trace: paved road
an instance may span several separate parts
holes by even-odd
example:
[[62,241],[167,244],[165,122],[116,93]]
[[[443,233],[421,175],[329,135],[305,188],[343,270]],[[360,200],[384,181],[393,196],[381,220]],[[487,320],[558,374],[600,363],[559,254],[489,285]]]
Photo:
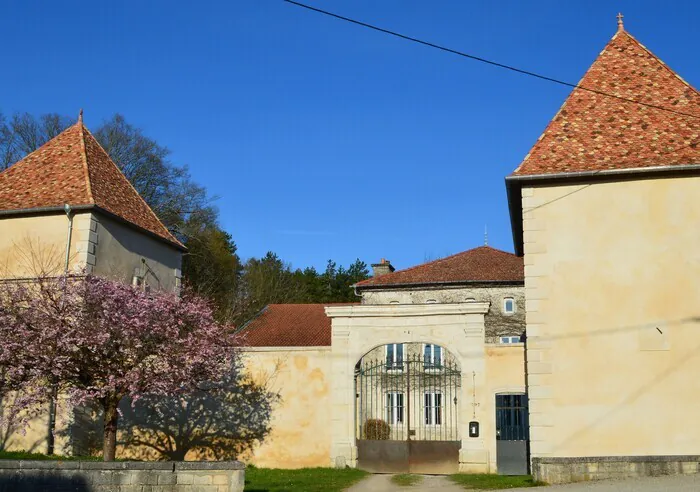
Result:
[[[680,475],[682,476],[648,477],[634,479],[579,483],[573,484],[554,486],[543,488],[543,492],[648,492],[695,492],[700,491],[700,475]],[[538,489],[512,489],[510,490],[528,491],[532,492]]]
[[[686,475],[684,476],[652,477],[614,481],[607,481],[591,482],[545,487],[540,489],[527,488],[507,489],[514,492],[533,492],[537,490],[544,492],[675,492],[695,492],[700,491],[700,475]],[[371,475],[366,479],[347,490],[347,492],[400,492],[419,491],[464,492],[463,488],[449,481],[446,477],[436,476],[425,476],[419,484],[411,487],[400,487],[390,482],[391,475]]]

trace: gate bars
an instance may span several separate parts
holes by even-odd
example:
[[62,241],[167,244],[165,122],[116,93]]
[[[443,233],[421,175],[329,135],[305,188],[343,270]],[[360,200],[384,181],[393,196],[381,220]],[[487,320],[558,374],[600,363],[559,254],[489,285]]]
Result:
[[458,407],[460,402],[461,372],[455,361],[446,353],[437,360],[429,354],[409,354],[404,358],[397,360],[382,359],[367,361],[363,358],[357,366],[355,373],[356,414],[356,439],[395,440],[455,441],[459,439],[459,416]]

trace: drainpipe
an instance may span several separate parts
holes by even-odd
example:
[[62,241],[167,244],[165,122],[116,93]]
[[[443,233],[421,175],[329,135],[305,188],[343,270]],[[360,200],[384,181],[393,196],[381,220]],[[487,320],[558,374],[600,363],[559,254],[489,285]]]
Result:
[[[58,395],[58,385],[52,385],[49,403],[49,407],[47,441],[47,455],[53,455],[55,451],[55,436],[56,414],[56,403]],[[68,219],[68,223],[66,245],[66,249],[64,265],[64,274],[68,273],[69,267],[73,222],[72,210],[69,204],[64,204],[64,210]]]
[[73,223],[73,216],[71,216],[72,210],[69,204],[64,204],[64,210],[67,216],[69,222],[67,232],[66,248],[64,268],[64,273],[68,272],[70,256],[70,250],[72,233]]

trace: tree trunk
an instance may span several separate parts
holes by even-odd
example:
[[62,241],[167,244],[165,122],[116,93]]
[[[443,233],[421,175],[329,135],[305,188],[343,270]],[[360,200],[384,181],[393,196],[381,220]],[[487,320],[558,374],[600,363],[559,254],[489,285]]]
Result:
[[118,420],[118,408],[119,398],[109,397],[103,401],[104,419],[104,430],[103,453],[103,457],[104,461],[114,461],[116,453],[116,444]]
[[56,418],[58,391],[58,386],[54,383],[52,386],[49,403],[48,429],[47,434],[47,454],[52,456],[55,452],[55,438]]

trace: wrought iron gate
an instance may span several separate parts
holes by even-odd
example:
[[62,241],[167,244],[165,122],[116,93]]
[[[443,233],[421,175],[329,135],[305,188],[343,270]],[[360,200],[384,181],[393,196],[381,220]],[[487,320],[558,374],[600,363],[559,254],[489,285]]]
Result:
[[438,346],[425,345],[419,354],[409,354],[406,358],[387,351],[387,359],[361,361],[356,368],[355,380],[356,396],[356,435],[358,451],[358,467],[371,472],[414,473],[454,473],[458,471],[459,451],[461,444],[459,437],[459,399],[461,384],[460,371],[455,361]]
[[524,475],[528,474],[529,454],[529,420],[527,394],[498,394],[496,398],[497,468],[499,475]]

